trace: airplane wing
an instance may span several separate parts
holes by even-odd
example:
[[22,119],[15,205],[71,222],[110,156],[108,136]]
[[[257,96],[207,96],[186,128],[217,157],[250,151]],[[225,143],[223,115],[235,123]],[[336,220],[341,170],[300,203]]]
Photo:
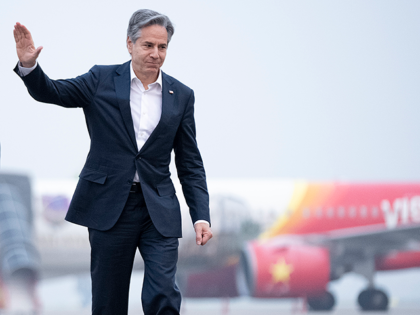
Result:
[[388,252],[394,250],[419,250],[420,234],[420,224],[401,226],[391,229],[384,229],[383,224],[379,224],[375,225],[332,231],[324,235],[324,241],[325,241],[333,245],[338,245],[350,249],[367,249],[376,253]]

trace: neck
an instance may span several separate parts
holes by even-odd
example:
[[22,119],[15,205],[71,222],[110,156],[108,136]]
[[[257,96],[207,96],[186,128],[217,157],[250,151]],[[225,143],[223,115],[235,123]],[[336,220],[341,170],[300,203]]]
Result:
[[133,68],[134,71],[137,77],[142,83],[144,87],[147,91],[148,87],[148,85],[156,81],[159,75],[159,74],[160,69],[157,73],[145,74],[140,71]]

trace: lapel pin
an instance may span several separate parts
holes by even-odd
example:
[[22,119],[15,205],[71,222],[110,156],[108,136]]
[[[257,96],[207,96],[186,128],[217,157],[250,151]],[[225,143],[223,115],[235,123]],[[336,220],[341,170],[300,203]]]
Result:
[[169,90],[169,93],[171,94],[175,93],[171,90]]

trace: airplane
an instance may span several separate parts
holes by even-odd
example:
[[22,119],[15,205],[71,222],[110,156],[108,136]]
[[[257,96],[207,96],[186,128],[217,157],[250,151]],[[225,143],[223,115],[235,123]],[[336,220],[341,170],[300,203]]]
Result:
[[[296,180],[262,179],[209,179],[208,183],[210,195],[210,205],[214,238],[205,246],[196,246],[194,233],[186,204],[182,196],[180,184],[175,184],[181,207],[183,222],[183,237],[180,241],[177,281],[184,297],[232,297],[248,295],[258,298],[303,298],[311,310],[332,310],[335,304],[335,298],[327,289],[327,284],[352,271],[366,277],[369,286],[358,296],[358,304],[362,310],[387,310],[390,301],[385,292],[375,288],[373,277],[377,270],[393,270],[420,267],[420,184],[347,183],[331,182],[319,183]],[[36,255],[33,250],[28,252],[34,257],[32,267],[40,273],[42,278],[89,271],[90,250],[86,228],[69,223],[64,220],[77,180],[33,180],[31,190],[33,194],[32,203],[26,207],[32,209],[33,241],[41,260],[36,267]],[[136,257],[135,269],[142,269],[142,260]]]
[[[267,229],[267,224],[257,225],[268,217],[264,211],[256,211],[261,217],[256,220],[238,220],[239,217],[217,216],[242,223],[236,234],[241,236],[241,229],[256,232],[260,226],[262,232],[258,237],[243,244],[239,257],[236,251],[232,250],[233,255],[223,259],[223,252],[218,258],[225,261],[224,265],[202,272],[190,273],[184,278],[184,296],[234,296],[245,294],[258,298],[304,298],[310,310],[332,310],[335,304],[335,298],[327,289],[328,282],[338,279],[351,271],[367,278],[368,286],[358,295],[357,302],[362,310],[386,311],[389,306],[389,298],[385,292],[376,288],[373,280],[376,271],[395,270],[420,267],[420,184],[350,183],[319,183],[302,181],[286,182],[282,185],[250,181],[244,193],[249,196],[261,194],[261,188],[266,189],[273,194],[269,199],[277,198],[277,202],[283,206],[283,211],[274,211],[278,216]],[[244,188],[246,181],[232,182],[224,187],[226,193],[229,185]],[[246,233],[242,233],[241,239],[246,239]],[[204,288],[199,283],[207,283]],[[278,189],[274,193],[273,186]],[[285,206],[285,199],[289,200]]]

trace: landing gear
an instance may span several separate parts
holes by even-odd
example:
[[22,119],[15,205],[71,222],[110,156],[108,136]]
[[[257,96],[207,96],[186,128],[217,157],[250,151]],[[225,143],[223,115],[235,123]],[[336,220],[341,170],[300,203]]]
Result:
[[333,295],[329,292],[325,291],[322,295],[314,297],[308,297],[307,299],[307,303],[309,307],[310,310],[317,311],[327,311],[332,310],[335,304],[335,299]]
[[365,259],[357,262],[353,267],[353,271],[365,277],[368,281],[368,288],[364,290],[359,294],[358,299],[358,303],[362,310],[367,311],[386,311],[388,308],[389,300],[387,294],[381,290],[375,289],[374,279],[375,269],[375,258],[372,253],[366,252],[365,255]]
[[389,301],[388,296],[382,291],[377,289],[369,288],[360,293],[358,297],[358,303],[360,306],[362,310],[369,311],[384,311],[388,309],[388,305]]

